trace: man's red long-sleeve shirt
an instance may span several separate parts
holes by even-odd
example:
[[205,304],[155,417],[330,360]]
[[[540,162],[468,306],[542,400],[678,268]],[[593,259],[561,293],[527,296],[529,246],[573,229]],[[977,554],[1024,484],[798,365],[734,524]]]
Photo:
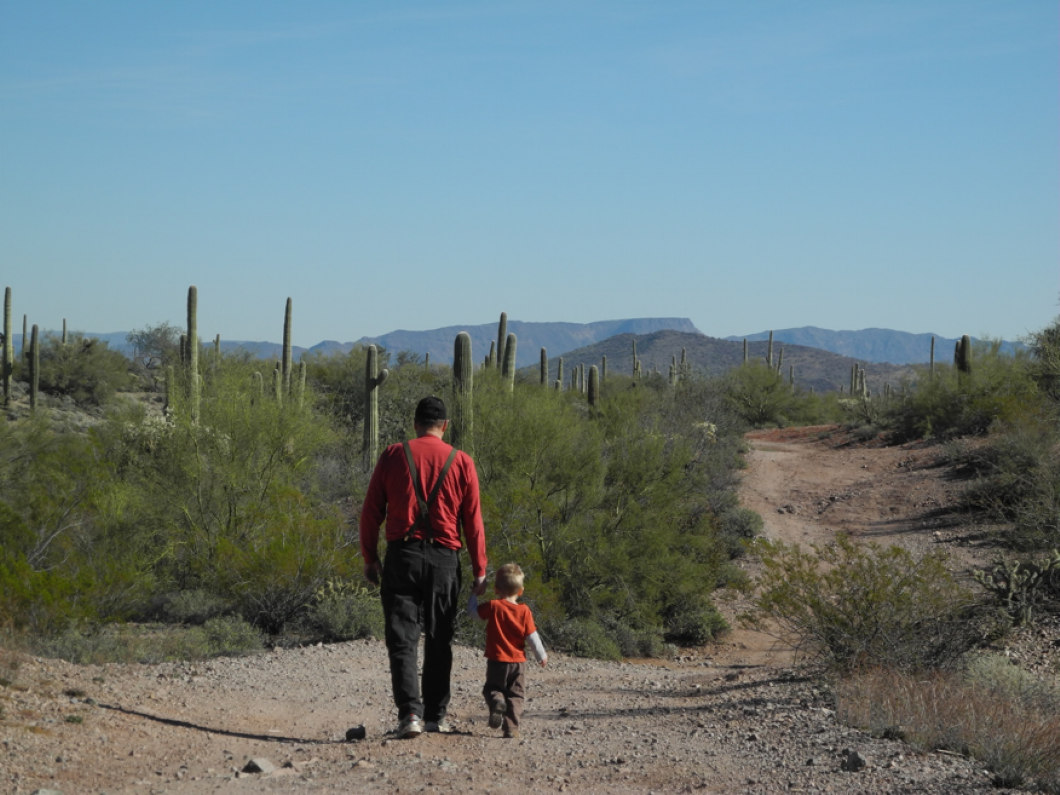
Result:
[[[366,565],[377,564],[379,530],[385,520],[385,537],[388,542],[404,538],[414,523],[419,509],[403,447],[401,443],[391,445],[383,452],[373,472],[362,508],[359,527],[361,552]],[[434,531],[434,540],[440,545],[454,549],[461,549],[460,529],[462,525],[474,577],[485,577],[487,562],[477,473],[472,458],[462,451],[458,451],[430,512],[430,523]],[[424,495],[429,495],[450,453],[451,446],[436,436],[428,434],[408,441],[421,482]]]

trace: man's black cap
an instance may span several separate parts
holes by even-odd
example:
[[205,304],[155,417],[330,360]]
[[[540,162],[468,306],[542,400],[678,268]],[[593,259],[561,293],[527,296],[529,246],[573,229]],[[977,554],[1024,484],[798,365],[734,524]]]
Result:
[[434,396],[429,396],[422,399],[418,404],[415,413],[414,422],[425,425],[430,425],[447,419],[447,414],[446,407],[441,398]]

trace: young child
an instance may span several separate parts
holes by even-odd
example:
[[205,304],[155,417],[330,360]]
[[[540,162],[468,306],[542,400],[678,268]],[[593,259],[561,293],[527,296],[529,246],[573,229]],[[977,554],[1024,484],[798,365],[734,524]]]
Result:
[[530,641],[534,654],[543,668],[547,662],[547,655],[536,629],[529,607],[516,601],[523,593],[524,573],[516,563],[507,563],[500,567],[495,575],[494,590],[499,598],[480,604],[473,592],[470,598],[467,613],[487,622],[486,643],[487,671],[483,694],[489,707],[489,727],[495,729],[503,726],[503,735],[507,738],[517,738],[523,706],[525,681],[525,641]]

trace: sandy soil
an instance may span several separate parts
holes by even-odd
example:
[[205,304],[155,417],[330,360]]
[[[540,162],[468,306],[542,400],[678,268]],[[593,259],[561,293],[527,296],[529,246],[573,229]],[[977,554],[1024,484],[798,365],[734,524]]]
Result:
[[[457,648],[454,675],[453,734],[395,740],[385,648],[375,640],[271,652],[247,658],[158,665],[79,666],[0,651],[0,791],[20,793],[152,792],[157,793],[517,791],[769,793],[775,792],[898,793],[999,792],[979,764],[950,753],[918,753],[896,741],[874,739],[836,723],[828,693],[767,636],[738,629],[717,645],[680,651],[670,659],[607,663],[551,654],[548,668],[531,670],[523,736],[509,741],[488,728],[480,691],[485,664],[477,650]],[[856,444],[825,428],[754,434],[742,491],[744,504],[762,514],[768,536],[803,542],[823,541],[839,530],[886,544],[896,542],[920,549],[941,543],[970,560],[985,554],[946,509],[961,486],[936,464],[937,449]],[[367,738],[346,743],[345,730],[363,724]],[[740,609],[737,600],[721,603],[728,612]]]

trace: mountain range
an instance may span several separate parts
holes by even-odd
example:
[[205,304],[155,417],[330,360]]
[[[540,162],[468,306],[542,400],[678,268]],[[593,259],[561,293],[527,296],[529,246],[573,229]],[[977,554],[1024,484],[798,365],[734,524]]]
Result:
[[[636,339],[644,372],[656,371],[667,375],[671,361],[684,352],[695,371],[714,375],[740,363],[746,339],[749,356],[767,356],[769,331],[723,338],[707,337],[688,318],[637,318],[584,323],[507,321],[507,331],[517,337],[517,368],[537,367],[542,347],[546,350],[553,374],[560,355],[569,366],[596,363],[606,354],[609,368],[615,372],[632,371],[632,341]],[[851,365],[874,365],[867,369],[869,378],[896,383],[913,365],[927,363],[931,355],[931,340],[935,339],[935,361],[950,362],[957,339],[876,328],[853,331],[833,331],[810,326],[772,331],[776,359],[783,348],[783,371],[786,376],[793,367],[798,383],[818,389],[837,388],[848,383]],[[365,337],[353,342],[323,341],[309,348],[294,347],[295,359],[306,353],[328,355],[347,353],[358,345],[375,344],[393,354],[409,352],[439,364],[451,364],[455,337],[461,330],[470,333],[474,358],[484,361],[498,334],[498,323],[469,326],[454,326],[422,331],[398,330],[376,337]],[[226,352],[241,349],[258,358],[278,359],[283,351],[280,342],[221,340],[221,349]],[[132,356],[126,332],[84,334],[105,341],[110,348]],[[1021,347],[1021,343],[1001,342],[1002,350],[1011,352]],[[20,335],[13,335],[16,348],[21,349]]]
[[[916,334],[877,328],[870,328],[857,331],[834,331],[811,326],[772,331],[774,341],[822,349],[867,362],[901,364],[926,363],[930,361],[932,339],[935,339],[935,360],[939,362],[947,361],[952,355],[957,339],[941,337],[930,333]],[[729,336],[724,339],[735,341],[759,341],[768,339],[770,332],[765,331],[744,336]],[[1010,354],[1024,347],[1022,343],[1001,341],[1001,351]]]

